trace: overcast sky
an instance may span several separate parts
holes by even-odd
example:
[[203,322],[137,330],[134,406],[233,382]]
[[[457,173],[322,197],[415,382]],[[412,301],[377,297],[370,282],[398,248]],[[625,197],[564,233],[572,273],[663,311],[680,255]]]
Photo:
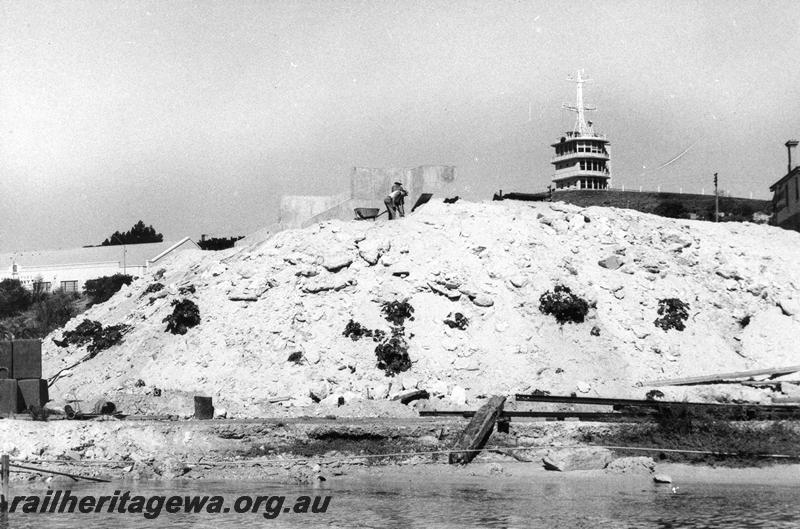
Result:
[[[574,102],[575,88],[565,78],[579,67],[594,81],[585,87],[585,101],[599,108],[589,116],[611,141],[613,184],[671,191],[710,192],[713,172],[720,173],[721,187],[738,196],[769,197],[768,186],[786,172],[785,140],[800,136],[800,9],[795,1],[611,2],[536,2],[174,1],[0,1],[0,251],[97,244],[115,230],[127,230],[140,218],[174,240],[184,236],[246,234],[275,221],[280,194],[333,194],[347,186],[350,167],[455,164],[462,197],[489,199],[494,191],[544,191],[552,176],[550,144],[573,125],[574,117],[559,106]],[[658,169],[688,148],[683,157]]]

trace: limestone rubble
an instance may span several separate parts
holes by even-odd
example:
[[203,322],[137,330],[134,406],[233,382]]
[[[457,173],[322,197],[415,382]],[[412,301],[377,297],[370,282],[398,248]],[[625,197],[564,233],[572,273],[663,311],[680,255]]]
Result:
[[[240,416],[255,415],[270,398],[291,397],[279,405],[289,408],[314,404],[311,396],[331,405],[386,398],[413,388],[427,389],[441,406],[466,405],[480,396],[546,390],[556,394],[645,397],[639,383],[654,379],[800,364],[800,234],[773,227],[743,223],[715,223],[668,219],[621,209],[521,202],[472,203],[463,201],[448,205],[434,200],[403,220],[329,221],[303,229],[283,231],[262,242],[221,252],[185,251],[164,265],[162,297],[143,294],[158,269],[68,323],[70,329],[86,318],[131,327],[123,342],[62,373],[51,389],[52,397],[91,400],[102,395],[114,401],[161,392],[211,395],[217,404]],[[372,339],[355,341],[341,335],[349,319],[390,334],[390,324],[381,317],[380,303],[406,298],[416,311],[404,328],[413,368],[393,379],[377,368]],[[538,310],[539,296],[561,283],[591,303],[585,323],[561,325]],[[164,332],[173,299],[191,298],[200,308],[201,323],[182,336]],[[50,338],[60,338],[59,330],[44,342],[44,372],[48,378],[86,356],[85,349],[59,349]],[[655,327],[659,298],[678,298],[690,306],[684,332]],[[707,389],[662,388],[669,398],[685,391],[732,399],[769,400],[769,390],[725,386]],[[465,329],[452,328],[443,321],[457,311],[470,322]],[[301,361],[288,361],[290,354],[302,353]],[[178,293],[191,284],[196,292]]]

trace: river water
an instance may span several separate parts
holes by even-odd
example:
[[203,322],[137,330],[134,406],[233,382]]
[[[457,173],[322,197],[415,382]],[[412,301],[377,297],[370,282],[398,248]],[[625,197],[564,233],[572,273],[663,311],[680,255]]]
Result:
[[[112,528],[119,529],[147,527],[206,528],[223,529],[245,527],[369,527],[447,528],[468,527],[505,528],[693,528],[800,527],[800,489],[794,486],[708,483],[696,482],[657,486],[645,477],[577,477],[548,473],[528,478],[475,476],[405,477],[393,481],[378,477],[330,480],[315,487],[257,482],[210,482],[110,484],[76,485],[71,487],[71,494],[79,497],[124,494],[149,496],[221,495],[230,513],[169,514],[163,508],[157,517],[149,519],[138,513],[49,514],[13,512],[0,522],[0,527],[21,528]],[[238,514],[232,511],[241,496],[264,497],[258,511]],[[294,512],[295,505],[302,512],[306,495],[312,500],[319,496],[318,511],[324,506],[324,497],[331,498],[324,513]],[[46,489],[15,486],[11,494],[46,496]],[[246,498],[237,505],[241,509],[247,507],[251,498]],[[264,512],[275,517],[265,519]]]

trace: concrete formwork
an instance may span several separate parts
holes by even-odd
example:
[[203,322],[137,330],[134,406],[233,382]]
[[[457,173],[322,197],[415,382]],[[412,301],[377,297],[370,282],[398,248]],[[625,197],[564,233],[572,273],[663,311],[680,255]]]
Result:
[[422,193],[447,194],[455,184],[455,167],[444,165],[427,165],[413,168],[370,168],[354,167],[351,173],[351,199],[363,201],[360,207],[383,207],[383,198],[388,195],[392,185],[395,181],[401,182],[409,194],[405,201],[409,208],[419,197]]
[[448,165],[427,165],[411,168],[373,168],[353,167],[350,176],[350,187],[348,191],[337,195],[288,195],[281,197],[278,223],[262,229],[236,242],[236,247],[261,242],[270,238],[273,234],[286,229],[302,228],[318,222],[335,219],[351,221],[354,217],[354,208],[361,207],[385,209],[383,200],[389,193],[394,182],[401,182],[408,192],[405,202],[407,214],[422,193],[430,193],[442,197],[452,195],[455,189],[455,167]]
[[294,228],[303,226],[304,222],[325,212],[335,208],[351,198],[348,192],[337,195],[323,196],[301,195],[288,195],[281,198],[279,214],[279,224]]

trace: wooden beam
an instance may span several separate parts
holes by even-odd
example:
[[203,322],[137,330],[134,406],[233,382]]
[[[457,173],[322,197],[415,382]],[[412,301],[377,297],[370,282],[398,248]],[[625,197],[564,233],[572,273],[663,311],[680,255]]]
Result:
[[663,379],[646,382],[641,385],[646,387],[663,386],[702,384],[718,382],[733,379],[744,378],[761,375],[782,375],[796,372],[800,372],[800,365],[786,367],[734,372],[683,378]]
[[688,406],[706,408],[711,408],[717,410],[735,410],[744,409],[760,411],[800,411],[800,407],[789,405],[774,405],[723,403],[652,400],[592,397],[563,396],[516,394],[515,401],[557,403],[575,405],[597,405],[612,406],[615,410],[619,407],[634,406],[652,408],[658,408],[666,406]]
[[466,428],[455,442],[453,449],[449,455],[449,463],[467,465],[485,445],[493,430],[496,422],[502,411],[506,398],[502,396],[492,396],[475,414]]
[[10,495],[9,483],[10,465],[10,458],[8,454],[4,454],[0,456],[0,479],[2,491],[2,498],[0,501],[0,512],[5,513],[8,511],[8,503]]

